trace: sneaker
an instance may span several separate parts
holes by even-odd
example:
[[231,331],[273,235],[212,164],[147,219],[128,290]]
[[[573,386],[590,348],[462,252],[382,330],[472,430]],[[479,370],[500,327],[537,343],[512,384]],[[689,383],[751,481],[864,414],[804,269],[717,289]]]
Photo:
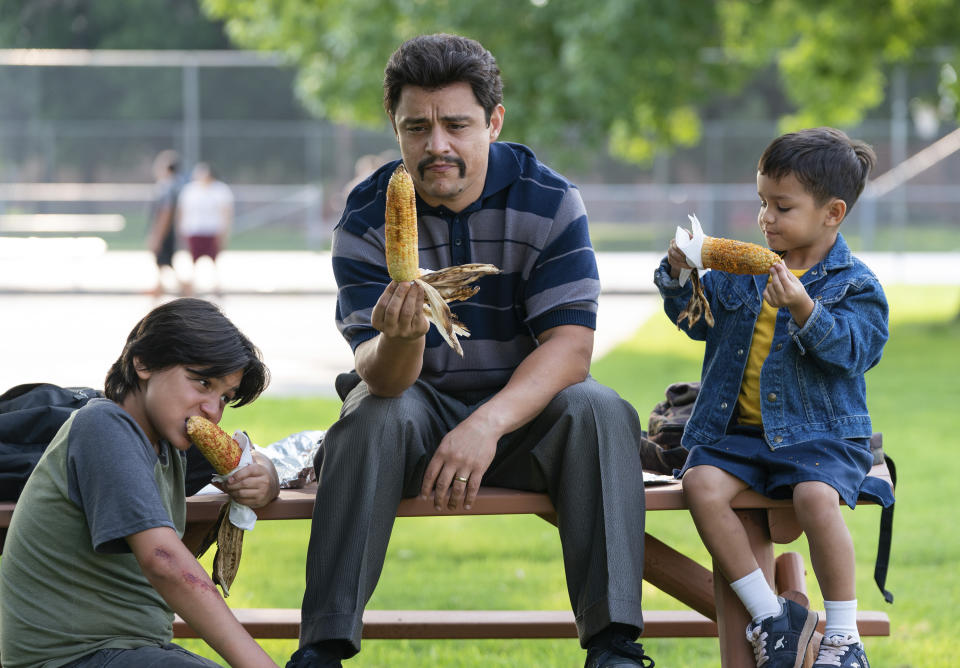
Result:
[[833,635],[828,638],[822,638],[820,649],[814,668],[827,668],[831,667],[850,668],[869,668],[869,664],[865,655],[864,646],[851,635]]
[[608,647],[592,647],[588,651],[584,668],[634,668],[638,666],[642,668],[654,668],[655,664],[653,660],[644,653],[642,645],[622,638],[615,638]]
[[778,597],[781,604],[781,614],[766,618],[755,624],[748,625],[746,635],[754,650],[757,668],[801,668],[805,654],[818,620],[816,613],[793,601]]

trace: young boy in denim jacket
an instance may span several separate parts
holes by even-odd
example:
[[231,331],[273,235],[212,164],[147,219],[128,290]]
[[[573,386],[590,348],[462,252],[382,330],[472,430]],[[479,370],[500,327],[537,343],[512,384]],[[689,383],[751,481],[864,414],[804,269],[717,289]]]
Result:
[[[838,228],[862,191],[876,156],[869,146],[831,128],[816,128],[780,136],[767,147],[758,163],[759,225],[770,248],[784,257],[763,276],[743,276],[712,270],[700,278],[715,319],[713,328],[702,320],[681,326],[691,338],[706,341],[701,391],[681,441],[691,452],[680,475],[691,514],[704,543],[753,619],[746,630],[759,667],[800,667],[817,622],[816,613],[776,595],[764,577],[753,554],[745,530],[729,503],[742,490],[751,489],[771,498],[793,498],[797,518],[808,538],[812,564],[825,601],[826,628],[816,666],[868,667],[856,624],[855,567],[853,542],[841,514],[838,499],[853,507],[860,495],[887,506],[894,501],[889,486],[866,476],[873,464],[868,442],[873,430],[866,406],[864,373],[878,362],[888,335],[888,308],[879,280],[850,251]],[[690,284],[679,286],[679,271],[690,266],[673,241],[655,276],[667,313],[674,322],[692,294]]]

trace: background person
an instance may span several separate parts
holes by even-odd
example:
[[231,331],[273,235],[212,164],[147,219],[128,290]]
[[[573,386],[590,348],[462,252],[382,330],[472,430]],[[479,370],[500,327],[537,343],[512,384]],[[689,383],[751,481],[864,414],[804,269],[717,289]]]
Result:
[[384,103],[417,192],[421,267],[433,268],[475,262],[496,264],[504,273],[479,279],[479,294],[451,308],[471,331],[459,358],[424,318],[422,288],[389,280],[384,255],[385,190],[399,160],[384,165],[354,188],[333,238],[333,265],[338,287],[337,325],[354,350],[356,374],[339,376],[337,386],[344,402],[340,418],[325,434],[308,555],[299,649],[287,666],[336,666],[360,650],[363,610],[378,581],[398,505],[403,497],[430,497],[438,509],[470,508],[482,483],[548,493],[557,511],[569,595],[588,666],[653,666],[636,639],[642,627],[641,584],[643,565],[644,495],[638,447],[641,429],[637,412],[614,392],[588,377],[600,284],[580,192],[521,145],[497,142],[504,118],[500,72],[492,55],[477,42],[454,35],[429,35],[407,41],[391,56],[385,71]]
[[148,214],[149,222],[148,247],[155,256],[158,269],[157,282],[151,294],[157,297],[164,293],[164,274],[171,274],[179,285],[172,261],[176,248],[177,234],[175,220],[178,194],[183,185],[179,172],[179,154],[172,150],[164,150],[157,155],[153,164],[153,172],[155,180],[154,191]]
[[193,262],[193,279],[185,283],[184,293],[191,294],[194,288],[198,260],[203,257],[209,257],[214,266],[214,291],[219,293],[221,288],[216,270],[216,264],[219,253],[226,246],[233,222],[234,210],[234,196],[229,186],[215,177],[209,163],[201,162],[194,167],[191,180],[183,187],[178,200],[178,213],[177,222],[179,235],[183,238],[190,251]]

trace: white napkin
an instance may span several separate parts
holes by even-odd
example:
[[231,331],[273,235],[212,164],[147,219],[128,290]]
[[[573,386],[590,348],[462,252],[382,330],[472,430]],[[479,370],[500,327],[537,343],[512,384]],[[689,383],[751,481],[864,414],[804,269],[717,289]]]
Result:
[[[257,519],[255,511],[249,507],[231,500],[229,512],[229,520],[236,527],[248,531],[253,529]],[[253,448],[248,436],[238,429],[233,436],[243,450],[238,466],[227,474],[217,474],[211,479],[216,482],[225,482],[229,476],[253,462],[252,456]]]
[[[701,251],[705,235],[704,234],[700,223],[696,215],[688,215],[691,225],[692,238],[683,228],[678,225],[675,235],[675,241],[677,246],[685,255],[689,264],[701,271],[706,270],[702,263]],[[678,279],[681,286],[684,285],[692,271],[689,269],[681,269]]]

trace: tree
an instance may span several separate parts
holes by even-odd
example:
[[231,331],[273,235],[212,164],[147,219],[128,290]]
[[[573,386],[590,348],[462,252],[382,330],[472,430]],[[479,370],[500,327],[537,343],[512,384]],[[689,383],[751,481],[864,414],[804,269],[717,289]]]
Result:
[[[700,109],[715,97],[741,90],[758,74],[774,66],[795,109],[782,119],[785,128],[817,124],[853,125],[883,101],[889,69],[952,42],[960,31],[960,17],[951,0],[719,0],[401,0],[202,0],[205,11],[226,23],[228,34],[240,46],[284,52],[299,68],[298,89],[306,104],[317,113],[339,122],[379,125],[384,124],[379,85],[385,60],[402,41],[416,34],[441,31],[461,33],[479,40],[495,54],[503,72],[507,112],[506,136],[533,144],[607,143],[612,154],[635,162],[648,162],[658,150],[697,143],[700,135]],[[944,92],[956,98],[956,80]],[[935,54],[946,62],[955,54]]]
[[221,24],[207,18],[201,11],[196,0],[125,0],[121,1],[85,0],[56,1],[44,0],[0,1],[0,44],[7,48],[138,49],[225,49],[231,47]]

